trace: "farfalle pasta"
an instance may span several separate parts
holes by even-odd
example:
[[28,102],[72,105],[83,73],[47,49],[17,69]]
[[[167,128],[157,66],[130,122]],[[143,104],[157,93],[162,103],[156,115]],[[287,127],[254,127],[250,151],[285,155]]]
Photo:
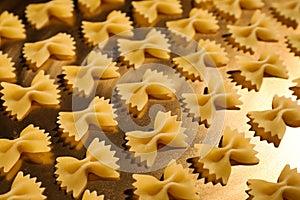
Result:
[[[227,127],[224,131],[222,139],[220,144],[218,147],[214,146],[210,146],[206,144],[196,144],[195,147],[198,151],[200,157],[196,158],[193,158],[193,167],[200,173],[201,177],[205,179],[214,183],[219,183],[219,182],[223,185],[227,185],[231,172],[231,168],[233,164],[246,165],[251,165],[258,164],[259,160],[256,156],[257,153],[254,149],[255,144],[250,144],[250,138],[245,138],[245,134],[240,133],[236,130],[232,130]],[[201,154],[202,150],[208,148],[212,149],[208,153],[203,156]]]
[[213,0],[214,5],[221,14],[225,16],[232,17],[236,20],[240,18],[242,14],[242,9],[252,9],[250,10],[262,8],[264,5],[264,4],[263,0]]
[[30,175],[28,175],[24,176],[23,172],[19,172],[15,178],[11,186],[10,191],[4,194],[0,194],[0,200],[17,200],[22,199],[22,200],[26,199],[35,200],[44,200],[47,198],[43,193],[45,189],[41,187],[41,182],[37,182],[37,178],[30,178]]
[[171,112],[166,113],[159,111],[155,118],[154,124],[153,131],[133,131],[125,133],[126,137],[125,138],[128,142],[125,144],[130,147],[128,151],[134,152],[135,157],[140,157],[142,162],[145,161],[147,162],[147,166],[152,166],[154,163],[157,156],[158,150],[159,145],[177,147],[187,147],[187,143],[184,141],[187,136],[184,134],[185,128],[181,127],[182,121],[176,121],[177,115],[171,116]]
[[96,191],[90,192],[89,190],[85,190],[84,194],[83,195],[82,200],[104,200],[104,195],[97,195],[97,192]]
[[133,32],[129,31],[133,29],[132,23],[129,18],[125,15],[127,14],[115,10],[108,14],[108,15],[105,21],[101,22],[95,22],[83,21],[82,24],[82,31],[87,42],[95,46],[99,44],[108,40],[111,34],[115,34],[114,35],[122,33],[122,36],[124,36],[128,37],[133,36]]
[[133,179],[137,180],[132,184],[136,189],[133,193],[139,197],[137,198],[143,200],[158,199],[163,200],[167,200],[175,198],[175,199],[190,200],[195,200],[199,199],[196,193],[196,182],[195,178],[193,174],[189,173],[189,169],[185,169],[181,164],[177,164],[175,161],[171,161],[165,169],[164,172],[163,178],[164,179],[160,180],[150,175],[138,174],[133,174]]
[[251,119],[250,125],[251,123],[252,128],[255,132],[257,136],[258,134],[263,140],[267,140],[269,142],[273,142],[275,146],[279,146],[280,142],[284,136],[286,130],[286,126],[296,127],[300,127],[300,107],[296,101],[292,101],[290,98],[282,97],[275,95],[272,102],[272,110],[257,111],[253,111],[249,112],[247,116]]
[[31,109],[37,104],[40,106],[51,106],[57,107],[59,104],[59,97],[60,97],[59,93],[58,86],[54,84],[54,80],[49,78],[50,76],[44,74],[44,71],[39,71],[33,79],[29,87],[24,87],[11,83],[6,82],[2,82],[1,85],[3,88],[0,92],[4,95],[0,98],[4,101],[3,105],[6,109],[13,117],[16,116],[17,120],[21,121],[28,115]]
[[167,0],[163,1],[159,0],[143,0],[141,1],[132,1],[132,5],[135,11],[140,14],[147,19],[149,23],[153,23],[157,18],[158,14],[175,15],[181,14],[183,12],[182,7],[179,0]]
[[282,2],[278,3],[276,2],[272,3],[271,6],[275,11],[277,13],[282,17],[293,22],[295,24],[294,27],[295,28],[297,27],[300,22],[300,4],[299,0],[289,0]]
[[141,82],[125,83],[121,83],[116,86],[119,93],[122,99],[124,99],[126,104],[130,104],[130,107],[136,107],[138,111],[142,111],[146,106],[149,100],[149,95],[153,98],[158,100],[167,99],[171,99],[176,91],[174,88],[174,85],[170,79],[161,72],[157,72],[157,70],[152,71],[151,69],[147,69],[142,78]]
[[[264,51],[261,54],[258,59],[254,59],[250,57],[246,56],[238,56],[236,57],[238,66],[242,76],[245,78],[245,81],[249,81],[253,87],[254,86],[258,91],[260,89],[263,82],[263,78],[266,76],[271,77],[276,77],[286,79],[288,78],[287,70],[285,66],[280,59],[279,55],[275,54],[274,52]],[[244,81],[241,82],[243,83],[238,83],[243,85]]]
[[22,130],[19,137],[13,140],[5,139],[0,139],[0,157],[1,155],[0,164],[0,169],[4,174],[8,174],[14,171],[18,171],[22,163],[23,157],[27,156],[26,160],[35,161],[30,159],[27,155],[33,155],[37,156],[43,153],[48,153],[51,151],[50,144],[51,144],[49,134],[40,129],[37,127],[35,127],[31,124]]
[[220,67],[226,65],[229,61],[229,59],[226,52],[224,48],[222,48],[220,44],[216,44],[216,42],[208,40],[204,40],[200,39],[198,43],[198,48],[195,53],[191,53],[185,56],[177,57],[173,58],[172,60],[173,62],[182,73],[184,75],[188,78],[189,78],[193,80],[199,79],[197,80],[204,80],[204,78],[206,71],[206,67]]
[[184,99],[183,101],[186,103],[186,107],[190,110],[190,112],[194,114],[194,117],[199,118],[200,122],[203,122],[206,126],[210,126],[215,116],[216,109],[235,109],[237,106],[243,104],[239,99],[240,96],[234,88],[228,82],[218,81],[217,77],[213,77],[208,81],[208,85],[207,87],[208,93],[206,93],[205,89],[200,93],[183,93],[182,96]]
[[91,51],[87,57],[86,65],[80,66],[76,66],[72,65],[68,66],[62,66],[63,71],[61,73],[65,75],[64,79],[66,79],[68,84],[72,86],[73,92],[76,88],[79,92],[83,92],[86,96],[90,96],[96,88],[99,80],[117,78],[121,75],[117,71],[116,63],[111,60],[113,59],[106,57],[108,56],[101,53],[102,52]]
[[29,4],[26,8],[25,13],[26,13],[26,17],[30,24],[32,24],[36,29],[40,29],[48,25],[53,18],[63,22],[68,22],[73,16],[74,7],[73,2],[72,0],[51,0],[51,1],[44,3]]
[[170,51],[170,45],[168,40],[164,34],[163,34],[159,31],[155,29],[151,29],[147,34],[143,40],[118,39],[118,45],[120,53],[120,56],[124,57],[124,60],[129,62],[129,65],[134,65],[135,68],[139,68],[144,62],[145,58],[145,53],[147,53],[157,58],[165,59],[169,59],[170,57],[169,53]]
[[239,48],[245,48],[247,50],[255,51],[258,47],[259,41],[270,42],[277,42],[280,38],[280,36],[276,28],[275,29],[276,25],[272,18],[269,17],[257,10],[253,15],[251,19],[250,24],[247,26],[228,25],[229,32],[235,43],[239,44]]
[[169,30],[173,31],[177,33],[190,40],[194,37],[196,33],[216,33],[219,28],[218,22],[214,16],[208,12],[208,11],[196,8],[193,8],[190,12],[188,18],[174,21],[168,21],[166,24]]
[[75,56],[75,44],[74,39],[71,35],[64,33],[59,33],[47,39],[41,41],[30,43],[25,43],[23,49],[23,53],[27,63],[35,69],[42,67],[42,65],[46,63],[50,58],[58,60],[70,60],[74,58]]
[[89,127],[93,125],[93,126],[98,127],[105,131],[111,130],[111,128],[115,128],[118,124],[116,120],[115,121],[116,116],[114,113],[115,109],[111,108],[114,106],[110,104],[108,99],[105,100],[104,97],[100,98],[96,96],[90,103],[87,108],[79,111],[65,112],[59,112],[58,120],[59,128],[69,137],[74,138],[75,142],[79,142],[82,140],[84,140],[89,131]]
[[251,198],[251,199],[256,200],[260,199],[261,200],[267,200],[271,199],[273,200],[277,200],[300,199],[300,174],[298,173],[296,167],[295,169],[291,169],[289,165],[286,165],[281,172],[281,173],[276,183],[269,182],[264,180],[255,179],[251,179],[247,181],[247,186],[248,184],[249,190],[247,192]]
[[2,44],[2,39],[15,40],[25,39],[26,37],[25,31],[25,27],[22,23],[22,22],[18,17],[13,14],[6,11],[5,11],[1,13],[0,18],[0,44]]
[[88,13],[92,13],[96,11],[96,10],[100,8],[103,3],[109,3],[107,4],[116,3],[121,3],[125,1],[123,0],[78,0],[78,3],[85,8],[85,9]]
[[291,49],[291,51],[295,53],[298,56],[300,56],[300,34],[291,34],[286,36],[288,45]]
[[12,62],[11,58],[9,58],[7,54],[4,54],[1,50],[0,52],[0,81],[13,82],[17,81],[16,80],[16,75],[14,71],[15,71],[14,64],[14,62]]
[[110,151],[110,145],[105,146],[104,141],[100,142],[98,138],[95,138],[88,147],[86,152],[86,156],[82,160],[78,160],[77,158],[65,156],[57,158],[56,170],[55,173],[57,177],[57,180],[61,187],[65,189],[67,193],[72,193],[73,198],[78,198],[83,192],[86,186],[89,179],[89,174],[93,174],[100,179],[112,179],[116,180],[120,178],[120,174],[116,171],[119,167],[116,163],[118,160],[118,158],[114,157],[115,151]]

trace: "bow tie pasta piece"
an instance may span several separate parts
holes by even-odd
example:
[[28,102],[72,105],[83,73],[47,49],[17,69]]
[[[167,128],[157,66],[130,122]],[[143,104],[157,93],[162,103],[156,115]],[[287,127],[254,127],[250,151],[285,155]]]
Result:
[[242,9],[250,9],[252,10],[262,8],[264,5],[263,0],[213,0],[213,3],[216,8],[222,15],[227,16],[233,18],[236,20],[240,18],[242,13]]
[[74,6],[72,0],[54,0],[44,3],[40,3],[30,4],[26,7],[25,14],[26,12],[26,17],[30,24],[32,24],[36,29],[40,29],[49,24],[51,19],[54,18],[59,20],[63,22],[67,21],[73,17]]
[[[20,156],[24,155],[31,154],[37,155],[43,153],[47,153],[51,151],[50,144],[51,144],[49,134],[32,125],[30,125],[21,131],[19,138],[13,140],[5,139],[0,139],[0,170],[3,170],[4,174],[7,174],[15,168],[18,164],[23,158]],[[27,158],[30,159],[30,157]]]
[[104,3],[110,3],[108,4],[117,3],[121,3],[125,1],[123,0],[78,0],[78,3],[84,7],[85,7],[88,12],[91,13],[95,12],[99,7],[100,9],[101,4]]
[[87,184],[89,174],[93,174],[100,179],[111,179],[115,180],[119,179],[120,175],[116,170],[120,167],[116,163],[118,160],[118,158],[114,157],[115,151],[110,151],[110,145],[105,146],[104,141],[100,142],[98,138],[95,138],[89,146],[87,150],[85,158],[81,160],[76,159],[78,158],[70,157],[66,156],[57,158],[56,170],[57,180],[61,187],[61,188],[66,189],[66,193],[72,193],[73,198],[78,198],[84,190]]
[[60,124],[59,128],[66,134],[70,137],[74,138],[75,142],[80,142],[85,136],[88,132],[89,126],[94,125],[92,126],[98,127],[105,131],[109,131],[112,127],[116,127],[118,123],[115,119],[116,118],[115,109],[112,109],[113,105],[109,103],[109,99],[105,100],[104,97],[100,98],[96,96],[90,103],[86,109],[80,111],[66,112],[59,112],[58,120],[58,124]]
[[240,133],[236,130],[232,130],[227,127],[224,131],[221,144],[217,147],[204,144],[196,144],[195,147],[198,151],[200,156],[202,150],[208,148],[212,148],[204,157],[193,158],[193,165],[203,178],[214,183],[215,184],[220,182],[222,185],[226,185],[229,179],[231,172],[231,168],[233,164],[246,165],[253,165],[259,163],[259,159],[255,156],[258,153],[253,149],[255,145],[250,143],[250,138],[245,138],[244,133]]
[[18,16],[16,16],[13,14],[6,11],[4,11],[0,16],[0,39],[4,39],[15,40],[25,39],[26,38],[25,29],[24,25],[23,25],[21,20],[18,19]]
[[283,2],[277,3],[273,2],[271,6],[279,16],[285,18],[285,19],[290,21],[294,24],[294,28],[296,28],[300,22],[300,4],[299,0],[288,0]]
[[125,83],[117,84],[117,89],[122,99],[126,101],[126,104],[130,104],[130,107],[137,107],[138,112],[144,109],[147,104],[150,96],[158,100],[171,99],[175,92],[174,85],[170,79],[161,72],[157,72],[157,70],[153,70],[147,69],[142,78],[141,82],[129,83]]
[[175,161],[171,161],[164,171],[163,180],[159,180],[153,176],[141,174],[133,174],[133,179],[137,180],[132,185],[137,189],[133,192],[140,198],[137,199],[144,200],[156,199],[159,200],[179,199],[186,200],[195,200],[199,199],[196,193],[196,179],[194,175],[189,173],[189,169],[185,169],[181,164],[177,164]]
[[154,22],[157,18],[159,14],[174,15],[183,13],[182,6],[178,0],[167,0],[163,1],[159,0],[144,0],[142,1],[133,1],[132,4],[134,10],[146,18],[150,24],[151,23]]
[[196,33],[216,33],[219,28],[218,22],[214,16],[207,11],[201,9],[193,8],[190,12],[188,18],[174,21],[168,21],[166,24],[169,30],[173,31],[178,34],[179,34],[189,40],[190,40],[194,37]]
[[198,43],[198,50],[185,56],[173,58],[173,62],[177,67],[180,72],[187,78],[189,78],[193,80],[204,80],[204,77],[206,73],[206,67],[210,66],[212,67],[216,67],[214,66],[220,67],[225,65],[228,64],[229,60],[224,48],[222,48],[220,44],[215,44],[217,43],[215,41],[205,40],[200,39]]
[[112,34],[117,35],[117,34],[122,33],[121,35],[124,36],[129,37],[133,36],[133,32],[129,31],[133,29],[132,23],[125,13],[123,13],[120,11],[116,11],[114,10],[107,16],[106,21],[100,22],[93,22],[83,21],[82,24],[82,31],[87,42],[92,45],[95,46],[109,39],[111,33]]
[[291,34],[287,36],[286,35],[288,45],[291,50],[291,51],[295,53],[295,55],[300,56],[300,34]]
[[83,92],[86,96],[90,96],[95,88],[96,88],[99,80],[117,78],[121,75],[117,71],[116,63],[112,61],[113,60],[100,52],[91,51],[87,57],[87,61],[85,66],[63,66],[63,70],[62,74],[65,74],[65,78],[68,84],[72,86],[73,91],[77,88],[79,92]]
[[[250,58],[251,57],[245,56],[237,56],[237,64],[239,65],[239,69],[241,72],[241,76],[245,77],[245,81],[249,81],[250,82],[252,86],[254,86],[257,91],[260,89],[263,81],[263,78],[268,75],[268,77],[276,77],[286,79],[288,78],[287,70],[285,66],[280,59],[279,55],[276,54],[272,52],[266,51],[264,51],[260,56],[258,60]],[[244,81],[241,84],[243,85]]]
[[0,194],[0,200],[19,200],[23,199],[40,200],[45,200],[47,197],[43,195],[43,193],[45,189],[41,187],[41,182],[36,182],[38,178],[30,178],[30,175],[25,176],[24,177],[23,172],[19,172],[12,183],[10,191],[4,194]]
[[128,150],[135,153],[135,157],[140,157],[142,162],[147,160],[147,166],[152,166],[154,163],[156,158],[159,145],[169,146],[176,147],[187,147],[187,143],[184,141],[187,136],[184,134],[185,128],[181,127],[182,121],[176,121],[177,115],[171,116],[171,112],[166,113],[159,111],[155,118],[153,131],[133,131],[125,133],[127,142],[126,145],[130,147]]
[[13,72],[15,71],[14,64],[11,60],[11,58],[9,58],[7,54],[4,54],[1,50],[0,53],[0,81],[11,82],[15,82],[16,80],[16,74]]
[[207,89],[209,90],[207,95],[204,90],[200,94],[192,93],[183,93],[182,95],[184,103],[186,103],[186,107],[193,113],[195,118],[199,118],[199,123],[203,123],[207,126],[210,126],[215,116],[216,109],[234,109],[243,103],[239,100],[240,96],[237,92],[232,85],[227,82],[220,81],[216,81],[216,78],[213,78],[209,81]]
[[16,116],[17,120],[20,121],[24,119],[29,113],[34,104],[32,103],[36,103],[40,106],[59,106],[59,97],[60,97],[59,93],[58,86],[53,83],[56,80],[50,79],[49,75],[44,75],[44,71],[40,71],[33,79],[29,87],[23,87],[12,83],[2,82],[1,85],[4,88],[0,92],[4,95],[0,98],[4,101],[3,105],[6,107],[6,111],[10,112],[11,116]]
[[23,53],[25,58],[29,65],[36,69],[40,68],[48,59],[53,58],[57,60],[70,60],[74,58],[75,54],[75,44],[74,39],[71,35],[64,33],[59,33],[47,39],[40,41],[32,43],[25,43],[23,49]]
[[244,26],[228,25],[229,33],[232,34],[231,36],[234,41],[234,42],[238,44],[239,48],[245,48],[245,50],[255,51],[258,47],[259,41],[270,42],[277,42],[280,38],[280,36],[276,28],[276,25],[272,18],[269,17],[257,10],[253,15],[251,19],[250,23],[248,26]]
[[157,58],[165,59],[169,59],[170,57],[169,53],[170,51],[170,46],[169,41],[164,34],[163,34],[159,31],[152,29],[145,37],[143,40],[134,40],[122,39],[118,39],[118,43],[119,51],[122,53],[120,54],[123,58],[124,56],[124,60],[129,62],[129,65],[134,65],[135,68],[139,68],[143,63],[145,59],[145,53],[147,53]]
[[253,111],[249,112],[247,116],[251,119],[250,123],[252,127],[252,130],[254,130],[256,135],[260,136],[262,140],[267,140],[268,142],[272,142],[277,147],[279,146],[280,142],[284,136],[286,130],[286,126],[296,127],[300,127],[300,107],[296,101],[292,101],[291,99],[274,95],[272,103],[272,110],[257,111]]
[[253,198],[250,199],[257,200],[255,199],[266,200],[270,200],[268,199],[277,200],[293,200],[300,199],[300,175],[298,172],[297,174],[297,169],[290,169],[290,165],[286,165],[282,171],[276,183],[269,182],[262,180],[255,179],[251,179],[247,181],[247,184],[250,190],[246,192]]
[[100,195],[98,196],[96,191],[93,191],[92,194],[89,190],[85,190],[84,194],[83,195],[82,200],[104,200],[104,195]]

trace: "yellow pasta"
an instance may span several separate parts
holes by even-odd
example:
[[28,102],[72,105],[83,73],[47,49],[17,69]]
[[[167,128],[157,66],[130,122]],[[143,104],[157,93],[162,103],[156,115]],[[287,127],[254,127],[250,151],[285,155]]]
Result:
[[0,44],[2,43],[2,39],[16,40],[25,39],[26,37],[25,31],[25,27],[22,23],[22,22],[18,17],[13,14],[6,11],[4,11],[0,16]]
[[96,191],[90,192],[89,190],[85,190],[85,191],[83,195],[82,200],[104,200],[104,195],[100,195],[98,196]]
[[129,62],[129,65],[134,65],[135,68],[139,68],[144,62],[145,58],[145,53],[147,53],[157,58],[165,59],[169,59],[170,57],[169,53],[170,51],[170,45],[168,40],[165,35],[155,29],[151,29],[147,34],[143,40],[118,39],[118,43],[119,51],[121,52],[120,56],[124,57],[124,60]]
[[204,90],[200,93],[183,93],[182,96],[185,99],[183,100],[186,104],[186,107],[193,113],[196,118],[199,117],[201,122],[205,123],[208,127],[212,122],[215,116],[216,108],[223,109],[234,109],[243,103],[239,100],[240,95],[237,92],[232,85],[227,82],[219,81],[216,79],[219,77],[212,77],[208,82],[208,93],[206,94]]
[[184,141],[187,136],[184,134],[185,128],[181,127],[182,121],[176,121],[177,115],[171,116],[171,112],[166,113],[159,111],[155,118],[154,124],[153,131],[133,131],[125,133],[127,142],[126,145],[130,147],[128,151],[134,152],[135,157],[140,157],[142,162],[145,161],[147,162],[147,166],[152,166],[154,163],[157,156],[158,146],[160,145],[176,147],[187,147],[187,143]]
[[2,82],[1,85],[4,88],[0,92],[4,95],[0,98],[4,101],[3,105],[6,107],[6,111],[10,112],[11,115],[16,117],[19,121],[25,118],[29,113],[32,107],[34,106],[33,103],[34,102],[41,106],[59,106],[59,91],[57,88],[58,86],[54,84],[54,80],[50,79],[49,75],[44,75],[44,71],[40,71],[33,79],[29,87],[24,87],[12,83]]
[[291,35],[287,35],[287,40],[288,44],[292,51],[293,52],[297,55],[300,56],[300,34],[289,34]]
[[190,174],[188,169],[183,168],[182,164],[178,164],[174,161],[171,161],[164,171],[163,180],[159,180],[153,176],[140,174],[133,174],[133,178],[137,181],[132,184],[136,189],[134,192],[140,200],[148,200],[152,199],[167,200],[175,198],[175,199],[190,200],[196,200],[200,198],[196,194],[196,186],[195,188],[196,183],[194,175]]
[[173,84],[171,80],[161,72],[154,71],[147,69],[142,78],[141,82],[127,83],[121,83],[116,86],[119,93],[122,99],[124,99],[126,104],[130,104],[131,107],[136,107],[139,112],[144,109],[148,102],[150,96],[158,100],[164,99],[168,99],[172,98],[174,93],[177,91],[173,88]]
[[279,15],[284,17],[285,19],[289,19],[295,22],[296,23],[296,27],[300,22],[300,4],[299,0],[286,0],[286,1],[278,3],[274,2],[271,6]]
[[220,44],[217,44],[213,41],[200,39],[198,43],[198,48],[196,51],[185,56],[177,57],[173,58],[173,62],[177,67],[186,77],[191,79],[194,80],[198,79],[199,80],[204,80],[204,78],[206,71],[206,67],[220,67],[225,65],[228,64],[229,60],[224,48],[222,48]]
[[59,112],[58,121],[59,126],[62,130],[62,131],[68,135],[68,137],[74,137],[75,142],[80,142],[85,136],[89,130],[89,126],[94,125],[92,126],[98,127],[104,130],[107,130],[112,127],[116,127],[118,123],[115,119],[117,117],[114,113],[115,109],[112,109],[113,105],[109,103],[109,99],[105,100],[104,97],[100,98],[96,96],[90,103],[87,108],[79,111],[67,112]]
[[216,183],[220,182],[223,185],[227,185],[231,172],[232,163],[242,164],[249,165],[258,164],[259,160],[255,155],[258,153],[253,149],[255,145],[250,143],[250,138],[245,138],[244,134],[237,131],[226,128],[224,131],[222,141],[219,147],[211,146],[211,147],[205,144],[196,144],[195,147],[199,152],[199,156],[203,147],[203,149],[208,148],[212,149],[205,155],[203,157],[195,158],[193,162],[197,172],[201,173],[201,176],[209,181]]
[[129,31],[133,29],[132,23],[129,18],[125,15],[127,14],[115,10],[108,14],[108,15],[105,21],[101,22],[95,22],[83,21],[82,24],[82,31],[87,42],[92,45],[95,46],[99,44],[108,40],[111,34],[112,34],[116,35],[121,33],[123,35],[121,36],[126,36],[128,37],[133,36],[133,32]]
[[86,8],[89,13],[92,13],[96,11],[102,4],[103,3],[121,3],[125,1],[123,0],[78,0],[78,3]]
[[134,10],[146,18],[150,24],[151,23],[154,22],[157,18],[159,13],[160,14],[164,14],[171,15],[180,14],[184,11],[182,11],[182,6],[178,0],[163,0],[165,1],[157,0],[145,0],[141,1],[133,1],[132,4]]
[[250,10],[262,8],[264,5],[264,4],[263,0],[213,0],[213,3],[215,7],[216,7],[218,11],[225,15],[228,15],[232,17],[237,20],[238,19],[240,18],[242,13],[242,9],[252,9]]
[[83,92],[86,96],[90,96],[97,86],[99,80],[117,78],[121,75],[117,71],[116,63],[111,60],[113,59],[106,57],[108,56],[101,53],[102,52],[91,51],[87,57],[86,65],[82,66],[73,66],[75,65],[67,66],[63,66],[62,74],[64,74],[68,84],[71,85],[73,90],[77,89],[79,92]]
[[254,51],[256,51],[258,44],[259,41],[270,42],[275,42],[279,40],[280,36],[278,32],[275,27],[276,27],[276,25],[273,20],[273,19],[269,17],[257,10],[253,15],[251,19],[250,24],[247,26],[227,25],[228,28],[232,38],[234,39],[234,41],[240,45],[240,48],[245,48]]
[[166,24],[169,30],[173,31],[190,40],[194,37],[196,33],[216,33],[219,28],[218,22],[214,16],[208,12],[208,11],[196,8],[193,8],[190,12],[188,18],[174,21],[168,21]]
[[69,34],[63,33],[59,33],[47,39],[41,41],[30,43],[25,43],[23,49],[23,53],[26,60],[30,66],[34,66],[34,68],[39,68],[44,64],[51,58],[53,58],[57,60],[70,60],[74,58],[75,54],[75,43],[73,37],[72,38]]
[[51,19],[53,19],[54,18],[64,22],[69,20],[69,19],[73,17],[74,6],[72,0],[51,0],[51,1],[44,3],[40,3],[30,4],[27,6],[25,11],[27,20],[37,29],[40,29],[44,27],[50,23]]
[[291,169],[289,165],[286,165],[282,171],[277,181],[277,183],[268,182],[263,180],[253,179],[248,180],[247,184],[250,190],[246,192],[253,198],[250,199],[257,200],[268,200],[270,199],[275,200],[296,199],[300,199],[300,175],[298,172],[297,174],[297,169]]
[[17,81],[16,80],[16,74],[13,72],[15,71],[14,64],[11,60],[11,58],[9,58],[7,54],[4,54],[1,50],[0,53],[0,81],[13,82]]
[[256,111],[252,111],[248,113],[248,116],[251,120],[252,128],[256,133],[258,135],[263,139],[269,142],[273,142],[275,146],[278,146],[283,138],[286,130],[286,126],[296,127],[300,127],[300,113],[299,111],[300,107],[296,101],[292,101],[290,98],[282,97],[275,95],[272,102],[272,110]]
[[4,194],[0,194],[0,200],[22,200],[26,199],[35,200],[44,200],[47,198],[43,193],[45,189],[41,187],[41,182],[37,182],[37,178],[30,178],[30,175],[28,175],[24,176],[23,172],[19,172],[15,178],[11,186],[10,191]]
[[[31,154],[37,156],[42,153],[47,153],[51,151],[50,144],[51,144],[49,134],[44,132],[37,127],[35,127],[31,124],[24,128],[20,134],[19,138],[13,140],[5,139],[0,139],[0,157],[1,155],[0,164],[0,169],[6,174],[16,169],[13,169],[19,166],[18,165],[22,164],[22,156]],[[31,159],[28,156],[27,159]]]
[[239,70],[241,71],[241,75],[244,77],[246,81],[250,81],[252,85],[256,87],[256,91],[260,89],[263,81],[263,78],[267,75],[271,77],[275,77],[287,79],[288,77],[287,70],[285,66],[280,59],[279,55],[278,55],[273,52],[265,51],[264,50],[258,59],[258,60],[250,58],[251,57],[245,56],[237,56],[236,59],[237,59],[237,63],[239,66]]
[[116,171],[119,167],[116,163],[118,160],[118,158],[114,157],[115,152],[110,150],[110,145],[105,146],[104,141],[100,142],[96,137],[92,142],[87,149],[86,156],[82,160],[78,160],[77,158],[65,156],[56,158],[56,162],[57,161],[55,174],[57,175],[57,180],[62,188],[66,189],[66,193],[72,193],[73,198],[78,198],[84,191],[88,181],[88,175],[92,174],[101,179],[112,179],[116,180],[120,178],[120,174]]

